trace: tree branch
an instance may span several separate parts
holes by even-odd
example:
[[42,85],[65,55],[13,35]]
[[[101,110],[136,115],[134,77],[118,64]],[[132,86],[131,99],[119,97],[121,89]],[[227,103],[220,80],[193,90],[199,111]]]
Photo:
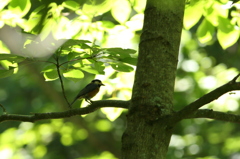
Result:
[[198,110],[193,114],[187,117],[186,119],[193,118],[207,118],[219,120],[225,121],[229,122],[240,123],[240,115],[231,114],[222,112],[214,111],[210,109],[202,109]]
[[188,105],[181,110],[177,112],[174,116],[174,119],[176,122],[181,120],[182,119],[187,118],[201,107],[213,101],[221,96],[226,93],[230,91],[236,90],[240,90],[240,82],[236,82],[237,79],[240,75],[239,73],[238,75],[234,77],[231,81],[220,87],[212,91],[193,102]]
[[0,116],[0,123],[4,122],[5,121],[12,121],[29,122],[33,122],[41,120],[65,118],[78,115],[82,115],[90,113],[100,108],[108,107],[121,108],[125,108],[127,109],[129,107],[130,101],[114,100],[101,100],[99,101],[93,101],[93,103],[92,104],[88,106],[83,108],[71,109],[66,111],[60,112],[39,113],[33,113],[33,115],[27,115],[9,114],[4,114]]

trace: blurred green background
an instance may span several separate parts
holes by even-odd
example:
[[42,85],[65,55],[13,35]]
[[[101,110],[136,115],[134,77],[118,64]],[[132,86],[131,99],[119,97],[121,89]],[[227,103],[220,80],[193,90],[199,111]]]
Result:
[[[17,28],[18,33],[22,35],[23,39],[30,34],[38,36],[43,42],[51,33],[54,38],[68,38],[88,40],[102,47],[116,47],[137,49],[143,23],[145,0],[77,0],[73,1],[41,0],[2,0],[0,4],[0,34],[6,25]],[[227,82],[238,74],[240,55],[239,39],[240,31],[240,3],[231,4],[228,0],[194,1],[186,2],[186,6],[177,74],[176,76],[174,109],[178,110],[210,91]],[[120,158],[121,152],[121,136],[126,126],[126,110],[115,108],[104,108],[87,115],[62,119],[46,120],[33,123],[8,121],[0,124],[0,155],[2,159],[51,159],[55,158],[62,159],[109,159]],[[39,113],[68,110],[68,106],[63,97],[59,80],[46,81],[41,71],[46,67],[46,63],[32,60],[19,63],[14,75],[0,79],[0,102],[6,109],[8,113],[28,115],[34,113]],[[184,120],[177,125],[171,140],[167,159],[185,158],[190,159],[219,159],[228,158],[235,159],[240,158],[240,129],[238,124],[206,119]],[[105,75],[96,75],[84,72],[84,78],[76,82],[63,78],[68,101],[73,100],[79,90],[95,78],[100,79],[106,85],[93,100],[108,99],[130,100],[131,96],[131,89],[134,79],[134,72],[122,72],[114,70],[111,66],[105,66]],[[219,111],[239,114],[239,92],[232,92],[224,95],[215,101],[203,107]],[[0,53],[10,53],[9,48],[0,35]],[[10,41],[17,45],[15,36],[11,31],[4,35],[9,35]],[[79,101],[74,104],[74,108],[86,106],[87,102]],[[44,57],[44,61],[52,59],[49,54],[49,59]],[[6,63],[1,61],[2,69]]]

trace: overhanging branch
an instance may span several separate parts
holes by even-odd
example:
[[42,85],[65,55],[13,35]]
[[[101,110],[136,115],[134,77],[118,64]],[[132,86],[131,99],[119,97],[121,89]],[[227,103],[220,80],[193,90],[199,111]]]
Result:
[[90,105],[87,107],[82,108],[72,109],[66,111],[60,112],[39,113],[35,113],[32,115],[28,115],[10,114],[4,114],[0,116],[0,123],[6,121],[12,121],[29,122],[33,122],[41,120],[65,118],[78,115],[82,115],[90,113],[100,108],[108,107],[121,108],[127,108],[129,107],[130,101],[114,100],[102,100],[98,101],[95,101]]
[[238,75],[234,77],[231,81],[222,86],[221,86],[205,95],[193,102],[188,105],[181,110],[177,112],[174,116],[174,119],[176,122],[181,120],[182,119],[187,118],[193,114],[201,107],[217,99],[224,94],[228,92],[236,90],[240,90],[240,82],[236,82],[237,79],[240,75],[239,73]]
[[200,109],[198,110],[193,114],[187,117],[187,119],[192,118],[208,118],[212,119],[225,121],[229,122],[240,123],[240,115],[238,115],[227,113],[222,112],[214,111],[210,109]]

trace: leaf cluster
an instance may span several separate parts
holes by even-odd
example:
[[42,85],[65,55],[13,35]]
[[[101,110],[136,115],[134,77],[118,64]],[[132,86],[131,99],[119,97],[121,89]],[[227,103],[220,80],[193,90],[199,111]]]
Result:
[[[104,70],[106,66],[110,66],[117,71],[124,72],[128,72],[133,71],[132,65],[136,65],[136,58],[132,55],[137,52],[133,49],[113,48],[102,48],[99,46],[94,44],[91,46],[91,42],[87,40],[79,40],[71,39],[67,40],[63,39],[61,40],[66,41],[51,57],[56,61],[42,61],[50,63],[42,70],[46,81],[50,81],[58,79],[57,69],[60,67],[64,77],[76,81],[84,77],[83,71],[93,74],[104,74]],[[5,69],[0,70],[0,76],[1,78],[9,76],[13,74],[15,69],[17,68],[17,64],[25,60],[31,61],[33,60],[37,62],[37,59],[32,59],[21,56],[10,54],[1,54],[0,57],[1,64]]]

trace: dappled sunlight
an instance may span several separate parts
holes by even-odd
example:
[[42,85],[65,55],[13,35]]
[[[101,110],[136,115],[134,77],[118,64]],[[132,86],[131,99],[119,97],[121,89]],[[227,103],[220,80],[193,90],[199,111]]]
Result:
[[208,90],[216,88],[217,84],[217,79],[213,76],[207,76],[199,79],[199,83],[200,87],[204,89],[208,89]]
[[183,61],[182,64],[182,69],[187,72],[194,72],[198,71],[199,67],[198,63],[196,61],[192,60],[185,60],[187,61]]

